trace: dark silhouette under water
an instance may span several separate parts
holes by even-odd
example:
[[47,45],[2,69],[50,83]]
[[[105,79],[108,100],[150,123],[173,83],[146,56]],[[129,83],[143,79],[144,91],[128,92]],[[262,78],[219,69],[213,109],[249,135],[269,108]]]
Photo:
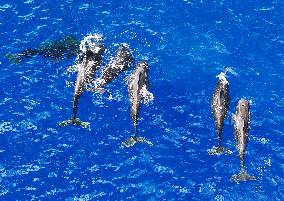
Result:
[[57,40],[52,41],[48,40],[47,40],[41,43],[38,48],[32,49],[34,48],[28,48],[23,51],[19,53],[13,53],[15,54],[9,53],[4,56],[9,59],[11,63],[15,63],[18,64],[22,62],[22,60],[38,55],[44,58],[50,58],[56,61],[60,60],[62,57],[69,58],[77,55],[79,48],[80,41],[73,36],[69,35]]

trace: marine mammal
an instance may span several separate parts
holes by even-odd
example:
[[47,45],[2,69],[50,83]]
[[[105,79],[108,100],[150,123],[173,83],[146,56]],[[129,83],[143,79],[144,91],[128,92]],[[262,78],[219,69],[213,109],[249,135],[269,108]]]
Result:
[[250,119],[250,105],[248,101],[244,99],[240,99],[238,103],[236,109],[236,114],[233,114],[232,119],[234,123],[234,132],[237,148],[239,155],[241,171],[237,174],[232,176],[231,179],[234,181],[243,181],[252,180],[256,179],[254,177],[247,174],[244,167],[244,157],[248,140],[248,136]]
[[215,146],[207,152],[210,155],[219,155],[225,152],[230,152],[226,147],[222,146],[221,141],[222,143],[222,133],[224,122],[225,117],[229,107],[230,98],[229,93],[229,83],[226,78],[226,70],[225,72],[221,72],[217,77],[218,77],[218,81],[216,85],[214,93],[212,97],[212,100],[211,107],[213,115],[218,139],[218,144],[216,148]]
[[28,48],[21,52],[13,54],[9,53],[4,56],[9,59],[11,63],[15,63],[18,64],[23,60],[26,58],[30,58],[34,56],[38,55],[44,58],[50,58],[56,61],[58,61],[61,57],[66,56],[64,57],[69,58],[78,54],[80,41],[72,35],[68,35],[66,36],[53,41],[47,40],[43,42],[36,48]]
[[142,101],[147,102],[153,99],[153,94],[152,94],[146,89],[149,85],[148,70],[148,63],[145,61],[141,61],[137,63],[135,68],[129,77],[127,82],[128,86],[128,92],[130,103],[130,113],[133,124],[134,130],[134,136],[129,138],[124,142],[123,141],[122,146],[128,147],[132,146],[136,143],[146,143],[152,145],[152,143],[148,141],[143,137],[139,137],[137,127],[139,114],[140,112],[140,106]]
[[78,108],[78,101],[84,90],[86,85],[90,83],[94,76],[101,63],[101,58],[103,53],[105,49],[102,40],[101,36],[97,35],[88,35],[81,41],[80,48],[80,53],[77,58],[77,63],[76,65],[78,70],[74,89],[73,104],[73,111],[72,116],[69,120],[63,121],[58,125],[63,126],[70,124],[80,125],[83,127],[87,127],[89,123],[82,122],[77,118]]
[[108,64],[104,67],[101,77],[97,79],[96,87],[92,89],[88,89],[88,91],[96,91],[103,92],[104,90],[103,88],[108,84],[114,80],[117,76],[127,69],[134,60],[130,49],[128,44],[124,43],[121,43],[116,53],[116,56],[112,58]]

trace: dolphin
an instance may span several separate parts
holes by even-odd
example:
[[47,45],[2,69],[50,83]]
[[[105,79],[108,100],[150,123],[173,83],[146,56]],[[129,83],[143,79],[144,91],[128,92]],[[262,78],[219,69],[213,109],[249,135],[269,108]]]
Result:
[[211,106],[215,124],[216,127],[216,131],[218,139],[218,145],[216,148],[215,145],[212,149],[208,150],[208,154],[211,155],[219,155],[224,153],[225,152],[232,153],[227,148],[221,145],[222,139],[222,131],[224,123],[224,120],[229,107],[230,98],[229,93],[229,83],[226,78],[226,70],[225,72],[221,72],[217,77],[218,77],[218,81],[213,95],[212,100]]
[[153,94],[152,94],[146,89],[149,85],[148,74],[148,65],[146,61],[141,61],[136,64],[136,66],[134,70],[129,77],[127,82],[128,86],[128,92],[130,103],[130,113],[132,120],[134,128],[134,136],[129,138],[121,144],[125,147],[130,147],[137,143],[145,143],[151,145],[152,145],[152,143],[144,138],[145,137],[139,137],[137,128],[138,120],[140,109],[140,105],[142,101],[147,102],[152,99],[153,99]]
[[245,153],[248,140],[248,136],[250,119],[250,106],[248,101],[244,99],[240,99],[236,108],[236,114],[233,114],[232,119],[234,123],[234,133],[240,160],[241,171],[237,174],[232,176],[231,180],[238,182],[238,181],[242,181],[255,180],[255,178],[254,177],[247,174],[244,167],[244,155]]
[[36,48],[28,48],[19,53],[8,53],[4,56],[9,59],[11,63],[19,64],[23,60],[26,58],[30,58],[34,56],[38,55],[44,58],[50,58],[54,60],[54,61],[58,61],[61,57],[66,56],[64,57],[69,58],[75,56],[79,51],[79,47],[80,41],[73,36],[72,35],[68,35],[62,38],[61,38],[54,41],[47,40],[43,42]]
[[101,93],[105,92],[104,91],[104,87],[111,82],[120,74],[127,69],[134,60],[130,49],[128,44],[124,43],[121,43],[116,53],[116,56],[111,59],[104,69],[100,78],[98,78],[97,83],[95,88],[91,89],[87,89],[88,91],[92,91],[96,92],[97,91]]
[[77,70],[78,70],[74,89],[73,104],[73,113],[71,118],[60,123],[59,126],[65,126],[71,124],[79,125],[86,128],[90,125],[86,122],[82,122],[77,118],[78,108],[78,102],[84,90],[86,85],[90,83],[101,63],[101,58],[103,53],[105,49],[100,36],[96,35],[89,35],[83,39],[80,45],[80,49],[81,51],[77,58]]

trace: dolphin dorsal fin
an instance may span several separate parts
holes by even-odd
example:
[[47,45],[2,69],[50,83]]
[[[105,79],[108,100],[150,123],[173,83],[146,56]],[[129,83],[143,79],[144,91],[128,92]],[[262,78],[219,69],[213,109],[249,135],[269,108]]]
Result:
[[139,73],[138,82],[138,86],[142,86],[144,81],[142,78],[142,72]]
[[218,99],[218,104],[219,106],[223,104],[222,103],[224,99],[224,92],[221,88]]
[[220,92],[220,98],[219,96],[220,100],[223,100],[225,97],[224,91],[222,89]]

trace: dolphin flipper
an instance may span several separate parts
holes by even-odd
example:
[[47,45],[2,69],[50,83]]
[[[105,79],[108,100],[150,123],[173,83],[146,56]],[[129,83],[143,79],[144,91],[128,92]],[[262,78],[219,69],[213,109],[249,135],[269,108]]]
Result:
[[121,146],[124,147],[128,148],[133,146],[137,143],[142,143],[147,144],[151,146],[153,145],[153,143],[147,140],[143,137],[131,137],[129,138],[123,142]]

